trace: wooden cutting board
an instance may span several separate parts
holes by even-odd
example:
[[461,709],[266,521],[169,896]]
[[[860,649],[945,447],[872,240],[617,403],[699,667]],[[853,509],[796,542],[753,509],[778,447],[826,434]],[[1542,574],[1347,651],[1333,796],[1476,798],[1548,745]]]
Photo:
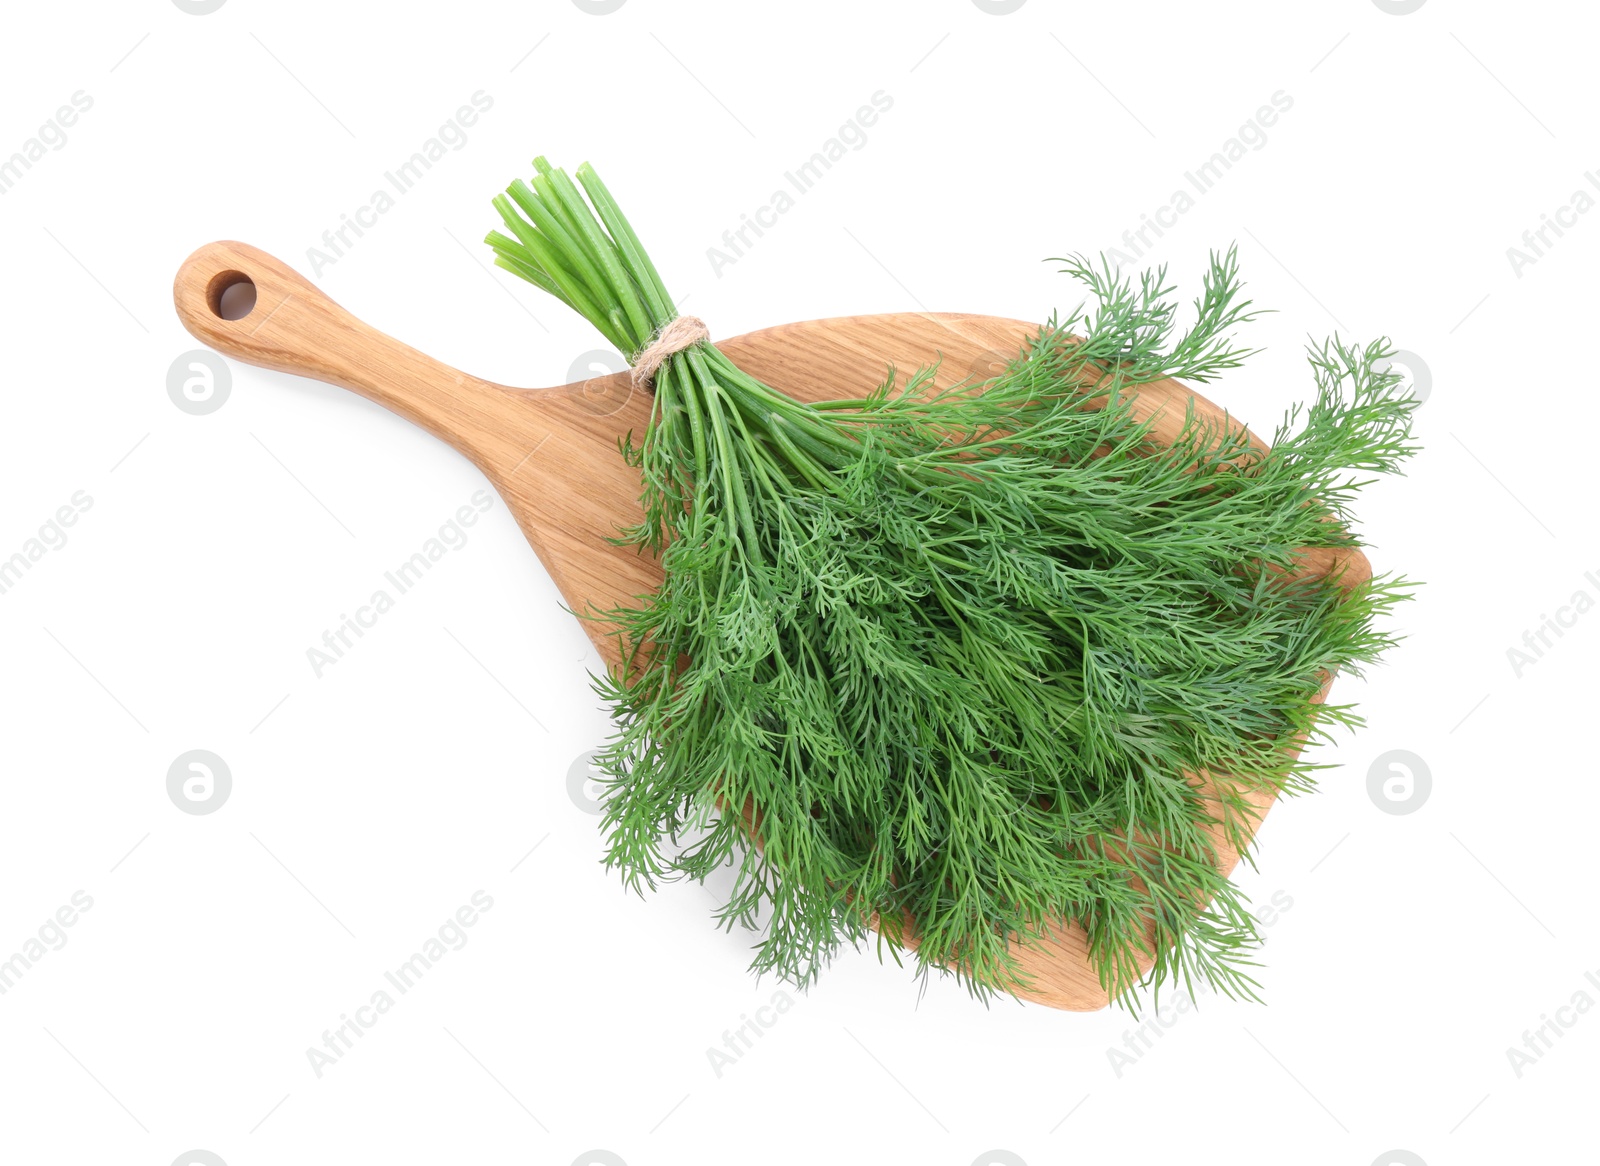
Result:
[[[618,455],[617,440],[629,432],[642,436],[650,411],[648,392],[634,389],[627,372],[548,389],[511,388],[459,372],[368,327],[275,257],[240,242],[216,242],[200,248],[183,263],[174,282],[175,309],[187,329],[205,344],[237,360],[326,382],[357,392],[423,427],[467,456],[497,489],[572,611],[605,610],[655,590],[661,578],[656,561],[607,541],[618,529],[640,522],[640,477]],[[1023,321],[955,313],[899,313],[812,321],[769,328],[716,343],[742,370],[803,401],[860,397],[881,383],[890,365],[904,374],[939,361],[939,387],[996,374],[1039,328]],[[1109,1002],[1087,958],[1086,936],[1078,926],[1065,923],[1017,951],[1031,982],[1016,994],[1060,1009],[1094,1010]],[[1191,404],[1200,420],[1226,424],[1223,410],[1175,381],[1141,386],[1135,411],[1153,417],[1156,440],[1173,440]],[[1346,587],[1370,578],[1370,568],[1360,551],[1312,551],[1304,559],[1305,572],[1320,574],[1338,566]],[[608,668],[617,665],[617,644],[598,625],[584,620],[585,629]],[[254,284],[255,306],[240,319],[224,319],[224,292],[232,302],[245,284]],[[1273,798],[1260,793],[1251,799],[1264,816]],[[1225,848],[1223,870],[1232,871],[1238,856]]]

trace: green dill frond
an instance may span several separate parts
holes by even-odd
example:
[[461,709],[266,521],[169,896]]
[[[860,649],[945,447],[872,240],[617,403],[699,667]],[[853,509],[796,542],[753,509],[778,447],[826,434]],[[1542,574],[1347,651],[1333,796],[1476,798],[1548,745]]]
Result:
[[[1347,590],[1335,579],[1292,575],[1303,548],[1357,546],[1350,507],[1372,474],[1395,472],[1415,448],[1397,374],[1379,371],[1389,347],[1330,341],[1309,351],[1316,397],[1286,417],[1269,452],[1250,446],[1236,426],[1206,425],[1193,414],[1171,446],[1156,449],[1127,389],[1169,377],[1208,381],[1248,358],[1233,331],[1255,317],[1232,250],[1213,256],[1184,331],[1164,269],[1131,277],[1078,257],[1063,261],[1091,302],[1043,327],[995,379],[935,391],[929,369],[886,382],[864,400],[804,405],[747,376],[711,345],[695,345],[660,367],[649,431],[620,452],[642,471],[644,522],[619,538],[661,558],[663,584],[636,606],[598,614],[623,640],[624,668],[596,682],[618,728],[596,763],[606,776],[607,861],[634,890],[736,867],[723,923],[766,921],[752,966],[806,986],[845,944],[910,955],[923,974],[954,974],[980,998],[1026,985],[1015,952],[1063,920],[1083,926],[1102,986],[1130,1009],[1145,991],[1204,982],[1230,995],[1255,998],[1251,954],[1259,938],[1243,893],[1219,872],[1219,841],[1249,859],[1253,793],[1295,794],[1313,788],[1316,767],[1291,753],[1359,720],[1350,708],[1316,703],[1327,675],[1373,663],[1393,640],[1379,625],[1408,585],[1384,576]],[[672,316],[670,300],[611,195],[585,165],[574,183],[540,159],[534,179],[495,201],[509,231],[488,236],[501,264],[574,306],[631,356]],[[1208,789],[1195,774],[1229,775]]]

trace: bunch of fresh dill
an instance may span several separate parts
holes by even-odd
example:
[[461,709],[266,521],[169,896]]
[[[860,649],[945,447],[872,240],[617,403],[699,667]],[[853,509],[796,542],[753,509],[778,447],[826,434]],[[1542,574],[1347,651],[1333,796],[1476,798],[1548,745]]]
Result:
[[[1372,661],[1391,641],[1374,620],[1404,595],[1404,582],[1383,578],[1344,590],[1335,578],[1294,576],[1301,548],[1356,546],[1347,511],[1364,474],[1393,471],[1410,452],[1411,401],[1382,367],[1388,348],[1331,342],[1310,352],[1317,397],[1288,416],[1267,453],[1232,426],[1189,420],[1170,447],[1156,446],[1129,390],[1168,376],[1204,382],[1249,356],[1229,334],[1251,316],[1232,252],[1211,259],[1193,326],[1180,333],[1164,270],[1133,281],[1079,259],[1063,261],[1094,303],[1044,327],[998,378],[938,391],[926,370],[863,399],[805,405],[751,378],[705,342],[669,358],[656,374],[650,427],[623,451],[642,471],[644,522],[624,537],[662,561],[664,583],[635,607],[603,613],[625,645],[623,670],[598,682],[620,728],[597,762],[607,777],[608,860],[637,889],[738,864],[725,922],[771,915],[753,966],[807,985],[842,943],[858,944],[872,927],[928,969],[953,972],[980,996],[1026,984],[1012,949],[1063,919],[1083,925],[1104,988],[1130,1006],[1139,986],[1201,978],[1229,993],[1251,995],[1247,954],[1257,935],[1243,895],[1218,870],[1218,839],[1247,854],[1254,821],[1246,793],[1309,789],[1312,765],[1287,759],[1302,742],[1358,720],[1349,709],[1315,704],[1326,675]],[[581,311],[623,353],[638,354],[676,313],[663,284],[609,192],[586,164],[571,178],[539,158],[531,185],[518,181],[495,203],[511,234],[490,233],[498,263]],[[1231,775],[1208,790],[1195,775]]]

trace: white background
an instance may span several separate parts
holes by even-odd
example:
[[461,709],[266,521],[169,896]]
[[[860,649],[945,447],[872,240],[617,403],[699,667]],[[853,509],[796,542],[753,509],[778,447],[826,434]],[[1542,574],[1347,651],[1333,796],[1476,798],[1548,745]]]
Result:
[[[1506,1052],[1600,976],[1592,846],[1599,805],[1590,742],[1600,614],[1586,614],[1518,677],[1506,652],[1580,589],[1600,598],[1590,438],[1600,418],[1590,357],[1600,216],[1587,213],[1519,274],[1506,253],[1600,168],[1587,6],[1431,2],[1396,16],[1371,2],[1078,5],[1032,0],[1001,16],[965,1],[627,4],[597,17],[564,0],[466,5],[237,0],[197,17],[164,0],[9,6],[0,79],[0,158],[19,148],[80,89],[94,105],[0,200],[6,423],[0,433],[0,559],[20,550],[78,490],[93,504],[0,600],[7,753],[0,799],[0,960],[19,950],[79,890],[94,904],[0,999],[0,1162],[166,1165],[196,1146],[235,1166],[280,1162],[777,1163],[1479,1163],[1596,1161],[1579,1115],[1594,1104],[1600,1009],[1586,1013],[1518,1077]],[[607,730],[585,676],[597,659],[501,505],[320,680],[305,653],[485,483],[461,456],[351,394],[232,363],[232,394],[207,416],[180,411],[165,391],[169,366],[196,346],[171,312],[171,276],[190,250],[214,237],[249,240],[309,273],[307,251],[480,89],[494,106],[319,282],[358,316],[446,361],[506,384],[557,385],[599,341],[580,318],[484,264],[490,198],[541,152],[567,167],[592,159],[621,199],[674,291],[722,337],[785,320],[925,307],[1038,319],[1078,298],[1043,257],[1113,247],[1281,89],[1294,106],[1150,251],[1190,292],[1208,248],[1238,240],[1267,352],[1206,393],[1266,429],[1311,385],[1299,350],[1308,335],[1392,336],[1432,381],[1410,476],[1375,486],[1362,506],[1373,562],[1426,583],[1399,619],[1409,639],[1367,680],[1338,681],[1370,723],[1323,752],[1323,791],[1274,810],[1245,883],[1260,904],[1280,895],[1262,958],[1267,1007],[1204,1001],[1123,1065],[1128,1015],[972,1004],[960,989],[849,953],[719,1077],[706,1053],[781,988],[746,974],[749,936],[714,930],[708,890],[680,885],[640,902],[600,868],[596,821],[568,794],[568,770]],[[717,275],[706,252],[880,89],[894,106],[756,247]],[[306,1055],[479,889],[495,903],[454,950],[319,1079]],[[217,813],[181,814],[165,792],[169,764],[193,748],[225,758],[234,788]],[[1369,767],[1395,748],[1423,759],[1433,792],[1414,814],[1386,814],[1368,793]]]

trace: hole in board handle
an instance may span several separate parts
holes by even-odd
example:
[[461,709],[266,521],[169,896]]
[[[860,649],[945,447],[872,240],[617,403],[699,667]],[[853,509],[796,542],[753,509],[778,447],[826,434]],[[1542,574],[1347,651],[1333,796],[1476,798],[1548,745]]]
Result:
[[253,311],[256,301],[256,288],[249,276],[235,270],[227,270],[214,275],[207,286],[207,303],[212,313],[222,319],[232,321],[244,319]]

